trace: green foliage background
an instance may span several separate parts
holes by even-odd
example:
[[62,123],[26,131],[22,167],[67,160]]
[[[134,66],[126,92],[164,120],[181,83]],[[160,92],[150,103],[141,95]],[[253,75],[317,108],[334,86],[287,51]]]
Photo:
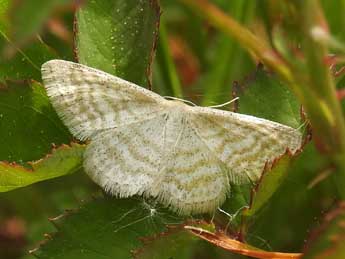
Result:
[[[345,208],[341,201],[345,199],[345,147],[344,114],[334,93],[341,93],[344,83],[343,73],[335,75],[334,70],[340,71],[344,62],[345,24],[345,3],[341,1],[277,1],[223,0],[203,1],[183,0],[177,1],[163,0],[159,3],[153,0],[88,0],[80,6],[76,2],[64,0],[45,1],[29,0],[18,1],[0,0],[0,258],[169,258],[246,258],[210,244],[194,236],[182,227],[186,225],[196,225],[213,232],[221,228],[232,238],[236,238],[267,251],[304,252],[307,259],[328,254],[330,258],[345,258],[344,244],[345,230],[342,226]],[[213,215],[201,215],[183,218],[173,214],[160,204],[137,197],[130,199],[117,199],[106,195],[84,175],[81,164],[84,145],[72,137],[51,106],[42,85],[40,68],[43,63],[54,58],[77,61],[124,78],[161,94],[184,98],[204,106],[224,103],[236,96],[240,97],[236,105],[223,108],[272,120],[307,131],[301,113],[311,121],[313,138],[297,157],[283,156],[271,170],[267,170],[253,193],[254,186],[232,186],[232,193],[222,208]],[[329,25],[329,34],[320,39],[310,34],[313,28],[324,28]],[[215,14],[213,6],[218,7],[224,16]],[[213,8],[205,8],[210,2]],[[260,61],[266,66],[257,66]],[[237,21],[239,26],[230,22]]]

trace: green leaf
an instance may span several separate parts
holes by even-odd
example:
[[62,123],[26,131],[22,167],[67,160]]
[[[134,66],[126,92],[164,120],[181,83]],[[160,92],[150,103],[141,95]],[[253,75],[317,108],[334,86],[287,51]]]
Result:
[[8,82],[8,86],[0,86],[0,134],[1,138],[0,143],[0,160],[15,161],[21,163],[27,161],[31,161],[39,159],[50,151],[52,143],[58,145],[71,142],[72,138],[66,127],[61,122],[49,101],[44,88],[40,84],[36,83],[21,82],[21,83]]
[[73,2],[70,0],[52,0],[48,1],[34,0],[27,0],[25,1],[12,1],[11,11],[9,12],[11,24],[11,38],[17,43],[21,43],[34,35],[42,29],[43,25],[52,13],[58,8],[66,5]]
[[142,86],[149,86],[150,68],[153,55],[154,47],[158,31],[159,17],[160,13],[158,3],[154,0],[151,1],[121,0],[116,1],[108,0],[102,1],[88,1],[77,13],[77,20],[76,51],[80,63],[97,68],[125,79]]
[[0,82],[3,82],[8,79],[15,80],[29,79],[33,79],[37,81],[41,81],[41,75],[40,68],[43,63],[49,60],[53,59],[57,57],[49,47],[42,42],[37,41],[25,47],[21,48],[16,48],[5,34],[0,30],[0,50],[4,50],[0,54]]
[[[238,112],[263,118],[282,123],[296,128],[300,125],[299,118],[299,105],[292,94],[275,76],[267,73],[260,65],[257,70],[242,83],[236,85],[234,90],[239,100]],[[248,186],[241,186],[235,189],[235,197],[241,199],[235,202],[226,202],[223,208],[232,213],[237,213],[239,209],[244,208],[247,204],[251,209],[243,211],[246,217],[250,217],[256,214],[267,202],[279,187],[286,177],[291,158],[291,154],[284,154],[274,165],[272,170],[266,168],[262,178],[257,186],[256,192],[252,192],[251,203],[247,198]]]
[[[296,99],[286,86],[273,75],[265,71],[260,64],[253,75],[247,78],[247,82],[242,85],[236,85],[235,91],[239,100],[239,113],[248,114],[278,122],[296,128],[300,126],[300,118],[299,105]],[[256,187],[253,191],[249,208],[242,213],[246,219],[256,215],[261,208],[269,201],[272,196],[279,188],[286,178],[292,156],[290,153],[286,153],[277,159],[270,168],[265,168],[261,178]]]
[[[138,249],[134,252],[135,258],[141,259],[162,258],[183,258],[187,259],[192,258],[201,240],[193,235],[188,231],[184,229],[184,225],[173,226],[171,225],[167,227],[167,231],[157,234],[153,237],[144,239],[143,246]],[[205,224],[197,224],[198,226],[207,228],[211,225],[214,227],[214,224]]]
[[306,246],[306,250],[303,259],[313,258],[317,258],[338,259],[345,258],[345,248],[344,244],[345,236],[345,203],[343,202],[335,209],[326,215],[324,222],[321,227],[315,231],[312,235]]
[[[9,34],[10,23],[8,19],[8,14],[10,5],[10,1],[1,1],[0,4],[0,82],[4,82],[5,79],[34,79],[37,81],[41,80],[40,71],[41,64],[50,59],[56,58],[56,55],[42,42],[36,39],[32,44],[21,48],[14,44]],[[25,16],[25,20],[27,21],[28,16]],[[25,1],[26,3],[31,1]]]
[[246,82],[237,85],[234,90],[239,98],[239,107],[238,111],[243,114],[247,114],[267,119],[287,125],[294,128],[298,128],[301,124],[300,119],[300,111],[299,113],[300,106],[294,95],[290,92],[287,86],[276,77],[276,76],[265,71],[261,65],[259,65],[257,70],[253,75],[249,76]]
[[230,197],[226,200],[224,204],[221,205],[220,209],[215,212],[215,219],[221,222],[226,222],[226,224],[231,230],[232,233],[238,233],[240,230],[242,222],[242,218],[241,217],[243,210],[249,207],[250,199],[253,186],[250,182],[249,184],[239,185],[231,184],[230,191]]
[[[324,211],[329,209],[333,205],[336,198],[336,190],[330,176],[311,188],[310,185],[319,174],[323,174],[323,170],[329,166],[326,159],[317,152],[313,143],[308,143],[300,155],[293,160],[286,175],[286,179],[266,204],[255,217],[252,217],[253,221],[249,229],[247,238],[252,243],[267,249],[267,245],[261,240],[267,240],[270,246],[276,250],[282,250],[286,249],[286,244],[289,244],[289,251],[301,251],[304,241],[309,234],[310,227],[315,224],[322,215]],[[290,219],[294,219],[293,224]]]
[[[0,4],[0,82],[3,82],[7,79],[17,80],[28,79],[33,79],[37,81],[41,80],[40,68],[43,63],[51,59],[57,58],[57,55],[38,37],[32,37],[32,42],[28,45],[18,45],[16,41],[11,34],[11,25],[14,26],[8,18],[9,14],[10,13],[15,16],[19,15],[23,21],[24,25],[14,27],[25,30],[35,19],[32,14],[37,15],[42,15],[42,13],[37,10],[37,6],[32,6],[30,1],[21,1],[19,5],[21,6],[16,12],[9,12],[10,7],[15,3],[7,1],[1,1]],[[23,11],[21,7],[30,8],[35,8],[35,12],[29,15],[24,15],[18,14]],[[41,6],[42,6],[51,1],[45,1]],[[30,20],[26,18],[30,16]]]
[[250,217],[256,214],[259,210],[261,208],[265,205],[282,183],[285,179],[287,175],[287,170],[289,166],[291,159],[291,154],[286,153],[278,159],[273,163],[272,167],[268,168],[266,167],[256,187],[253,191],[250,205],[250,209],[244,211],[243,216]]
[[[93,201],[83,204],[79,210],[67,212],[64,216],[59,216],[52,220],[58,231],[51,236],[47,241],[32,253],[39,258],[62,258],[66,259],[83,258],[131,258],[133,252],[142,247],[146,240],[158,238],[159,233],[167,231],[166,224],[180,224],[183,220],[173,215],[169,211],[152,206],[141,199],[124,199],[98,198]],[[174,252],[179,245],[174,242],[164,242],[164,238],[158,242],[163,246],[157,251],[149,251],[154,254],[161,252],[168,257],[165,257],[160,254],[153,258],[171,258],[171,254],[168,251]],[[183,243],[188,246],[189,243]]]
[[65,208],[74,208],[79,206],[81,200],[89,199],[89,197],[99,190],[96,186],[86,174],[80,171],[76,173],[67,175],[34,184],[23,188],[19,188],[12,191],[6,192],[0,194],[0,206],[2,209],[0,215],[0,223],[15,218],[19,219],[25,223],[25,228],[26,232],[24,233],[26,242],[20,245],[16,242],[9,243],[4,240],[0,245],[0,258],[13,258],[10,256],[5,256],[4,253],[11,251],[16,254],[20,253],[23,257],[15,257],[25,259],[34,258],[27,252],[36,246],[38,241],[41,240],[44,233],[53,232],[55,229],[47,219],[53,215],[58,215],[63,212]]
[[73,144],[72,146],[64,146],[53,150],[53,153],[42,159],[32,163],[30,163],[32,170],[19,165],[0,162],[0,192],[4,192],[29,185],[41,181],[58,177],[64,175],[73,173],[79,170],[82,166],[82,157],[84,150],[84,145]]

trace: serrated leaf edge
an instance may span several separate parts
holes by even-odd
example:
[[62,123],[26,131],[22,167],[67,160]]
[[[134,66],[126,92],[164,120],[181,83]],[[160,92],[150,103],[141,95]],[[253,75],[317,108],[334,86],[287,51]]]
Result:
[[47,154],[42,158],[34,161],[31,161],[25,162],[32,167],[31,169],[18,164],[15,162],[10,162],[5,160],[1,161],[0,160],[0,165],[5,166],[3,167],[8,167],[25,172],[33,173],[36,171],[35,168],[36,167],[51,157],[57,152],[62,150],[71,149],[76,146],[85,146],[85,144],[80,144],[76,142],[72,142],[69,144],[63,144],[57,147],[53,146],[50,152]]
[[155,241],[163,237],[166,237],[170,235],[175,234],[179,232],[183,232],[188,229],[191,225],[210,224],[210,223],[204,220],[186,220],[185,222],[177,225],[165,224],[166,230],[155,234],[151,236],[146,236],[139,239],[142,243],[142,247],[139,248],[131,251],[133,258],[140,258],[140,254],[146,249],[146,247]]

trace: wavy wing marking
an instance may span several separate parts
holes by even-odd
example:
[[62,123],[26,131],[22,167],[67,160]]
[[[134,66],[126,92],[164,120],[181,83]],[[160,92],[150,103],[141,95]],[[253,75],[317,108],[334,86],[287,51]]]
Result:
[[208,148],[185,120],[178,118],[171,118],[168,113],[158,115],[154,118],[145,120],[132,124],[128,127],[106,130],[97,134],[91,141],[85,153],[84,168],[93,180],[109,192],[119,197],[129,197],[137,194],[156,197],[167,206],[181,214],[209,212],[215,209],[225,200],[229,187],[228,173],[226,167]]
[[301,133],[297,130],[281,124],[251,116],[200,107],[195,107],[192,122],[197,132],[207,145],[220,160],[227,165],[230,179],[233,183],[244,183],[250,181],[256,181],[260,176],[266,162],[271,162],[276,158],[283,154],[288,147],[293,152],[300,148],[302,139]]
[[86,172],[93,180],[110,193],[120,197],[128,197],[137,194],[150,194],[154,184],[161,175],[161,170],[164,165],[165,151],[164,137],[166,118],[166,114],[161,114],[152,119],[147,119],[130,125],[130,127],[123,127],[115,129],[111,129],[98,133],[94,139],[92,139],[86,150],[84,157],[84,167]]
[[160,104],[165,101],[162,97],[152,92],[119,78],[98,70],[76,63],[60,60],[52,60],[42,65],[42,76],[45,87],[55,109],[64,122],[75,136],[83,140],[91,137],[91,135],[100,130],[116,127],[135,122],[145,116],[146,118],[150,116],[154,117],[156,112],[162,110],[163,106]]
[[171,208],[181,214],[186,214],[210,212],[214,210],[223,203],[229,190],[229,184],[227,168],[208,148],[192,127],[187,120],[184,120],[181,126],[177,127],[179,133],[175,144],[170,153],[164,177],[159,184],[160,188],[159,197],[165,204],[169,204]]
[[300,148],[302,137],[298,130],[270,121],[250,116],[201,107],[191,107],[177,101],[167,101],[160,96],[136,85],[98,70],[74,63],[60,60],[46,62],[42,67],[43,81],[53,105],[61,118],[75,136],[81,139],[91,139],[84,156],[84,169],[95,182],[111,193],[121,197],[141,195],[158,197],[165,205],[182,214],[210,212],[218,207],[225,199],[230,187],[229,182],[240,183],[255,181],[259,178],[265,164],[284,153],[288,147],[293,152]]

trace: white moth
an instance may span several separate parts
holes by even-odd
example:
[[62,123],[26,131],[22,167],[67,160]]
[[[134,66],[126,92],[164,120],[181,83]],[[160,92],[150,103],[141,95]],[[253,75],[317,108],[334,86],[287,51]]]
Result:
[[42,77],[49,97],[58,114],[74,135],[81,140],[91,140],[84,154],[84,169],[93,180],[111,194],[121,197],[140,195],[155,197],[163,204],[181,214],[185,214],[211,212],[223,203],[230,189],[230,183],[239,184],[258,180],[266,162],[272,162],[272,160],[285,152],[288,147],[293,152],[300,148],[302,136],[298,130],[264,119],[205,107],[191,106],[176,100],[170,101],[152,92],[127,81],[98,70],[76,63],[60,60],[52,60],[42,65]]

